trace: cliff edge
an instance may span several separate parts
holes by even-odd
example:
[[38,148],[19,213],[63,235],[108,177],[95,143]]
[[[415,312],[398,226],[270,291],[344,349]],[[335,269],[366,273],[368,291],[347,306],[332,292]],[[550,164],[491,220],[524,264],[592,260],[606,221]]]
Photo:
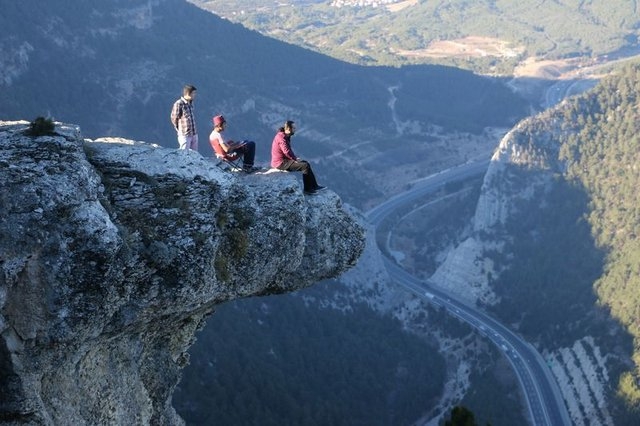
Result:
[[355,264],[364,247],[364,229],[346,212],[338,196],[329,191],[310,197],[302,196],[301,185],[291,173],[239,175],[220,170],[215,163],[194,152],[162,148],[148,143],[117,139],[83,140],[78,127],[57,123],[54,136],[26,137],[27,122],[0,122],[0,424],[184,424],[171,405],[171,395],[188,360],[187,350],[199,328],[219,303],[236,298],[290,292],[340,274]]

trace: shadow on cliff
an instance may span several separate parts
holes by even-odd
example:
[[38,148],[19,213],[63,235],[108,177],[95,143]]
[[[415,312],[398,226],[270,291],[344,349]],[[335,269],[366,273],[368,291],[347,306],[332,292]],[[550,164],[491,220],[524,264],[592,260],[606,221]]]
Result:
[[[501,301],[491,309],[504,323],[516,325],[518,330],[531,342],[537,342],[547,348],[570,347],[575,341],[587,336],[595,336],[599,346],[609,353],[616,353],[622,360],[627,359],[633,349],[632,338],[612,317],[607,307],[601,304],[594,290],[596,284],[605,271],[608,252],[596,244],[588,218],[590,207],[590,196],[581,185],[566,180],[558,174],[552,177],[553,184],[535,191],[530,199],[520,199],[516,205],[515,212],[501,230],[504,234],[500,239],[506,242],[504,249],[499,253],[495,251],[487,254],[496,262],[496,270],[506,269],[491,283]],[[513,175],[523,182],[536,179],[538,173],[511,166],[516,170]]]

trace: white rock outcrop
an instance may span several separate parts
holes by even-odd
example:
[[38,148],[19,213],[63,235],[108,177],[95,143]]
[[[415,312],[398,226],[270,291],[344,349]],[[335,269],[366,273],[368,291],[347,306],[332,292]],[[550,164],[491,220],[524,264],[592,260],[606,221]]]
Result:
[[[553,119],[553,111],[547,113],[547,120],[537,116],[523,121],[506,134],[502,139],[492,158],[484,179],[473,220],[474,234],[448,253],[444,261],[430,278],[435,283],[471,303],[479,302],[490,305],[497,302],[497,298],[490,285],[491,277],[497,277],[501,271],[496,270],[492,260],[487,255],[487,251],[501,251],[504,244],[503,237],[494,238],[492,233],[501,228],[518,207],[519,201],[530,199],[536,191],[544,191],[551,181],[552,171],[560,171],[563,167],[555,155],[548,155],[558,150],[557,142],[558,120]],[[530,170],[525,183],[519,173],[514,173],[514,169],[523,169]]]

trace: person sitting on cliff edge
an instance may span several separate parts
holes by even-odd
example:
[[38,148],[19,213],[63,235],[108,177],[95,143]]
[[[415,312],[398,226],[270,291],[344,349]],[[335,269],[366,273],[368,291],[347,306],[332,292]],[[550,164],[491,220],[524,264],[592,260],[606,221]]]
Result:
[[297,157],[291,148],[291,138],[295,133],[295,124],[292,120],[287,120],[283,127],[279,128],[272,142],[271,159],[271,167],[281,170],[288,171],[302,171],[303,177],[303,181],[304,193],[308,195],[312,195],[319,191],[324,190],[326,187],[318,185],[310,163]]

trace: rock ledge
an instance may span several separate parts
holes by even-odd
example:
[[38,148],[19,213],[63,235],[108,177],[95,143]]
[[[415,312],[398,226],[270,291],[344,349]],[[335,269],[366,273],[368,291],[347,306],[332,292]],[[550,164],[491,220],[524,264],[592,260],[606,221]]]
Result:
[[0,122],[0,424],[184,424],[171,405],[171,396],[196,331],[220,302],[242,297],[290,292],[342,273],[355,264],[364,247],[364,230],[344,208],[338,196],[330,191],[311,197],[304,197],[294,174],[280,173],[243,176],[226,172],[196,153],[162,148],[148,143],[116,139],[84,140],[78,127],[56,123],[56,135],[34,138],[23,135],[28,122]]

